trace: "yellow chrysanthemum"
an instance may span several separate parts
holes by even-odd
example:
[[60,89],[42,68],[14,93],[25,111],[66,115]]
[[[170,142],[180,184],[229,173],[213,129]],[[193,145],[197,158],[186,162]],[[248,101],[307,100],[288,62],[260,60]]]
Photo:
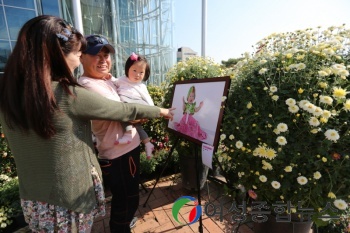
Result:
[[341,88],[342,87],[333,87],[333,97],[340,99],[345,98],[347,93],[346,90]]

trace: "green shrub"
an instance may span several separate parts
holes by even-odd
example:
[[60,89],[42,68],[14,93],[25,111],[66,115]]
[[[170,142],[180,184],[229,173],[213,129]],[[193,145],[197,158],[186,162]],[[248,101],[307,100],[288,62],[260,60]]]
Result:
[[9,177],[13,177],[17,175],[14,158],[9,147],[4,133],[1,124],[0,126],[0,170],[0,174],[5,174],[9,176]]
[[22,213],[22,209],[21,209],[19,193],[18,179],[17,177],[13,178],[3,174],[1,174],[0,177],[0,232],[2,231],[1,229],[5,228],[11,225],[13,222],[12,218]]

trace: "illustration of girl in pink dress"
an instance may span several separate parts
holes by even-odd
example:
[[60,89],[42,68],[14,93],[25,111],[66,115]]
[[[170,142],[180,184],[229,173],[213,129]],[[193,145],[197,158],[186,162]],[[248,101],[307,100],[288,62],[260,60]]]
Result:
[[205,140],[207,138],[207,134],[201,128],[198,121],[193,117],[194,113],[199,111],[202,107],[203,105],[203,101],[201,101],[198,107],[196,107],[195,96],[195,87],[191,86],[188,92],[187,98],[187,102],[185,102],[185,97],[183,97],[183,116],[180,121],[181,122],[176,123],[175,121],[174,126],[177,131],[190,136],[193,138],[201,140]]

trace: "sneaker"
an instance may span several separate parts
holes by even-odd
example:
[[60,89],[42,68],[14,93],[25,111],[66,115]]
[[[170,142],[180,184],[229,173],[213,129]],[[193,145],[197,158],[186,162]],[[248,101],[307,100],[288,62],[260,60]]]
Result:
[[130,229],[134,228],[136,225],[136,223],[138,219],[137,217],[133,217],[133,218],[130,223]]

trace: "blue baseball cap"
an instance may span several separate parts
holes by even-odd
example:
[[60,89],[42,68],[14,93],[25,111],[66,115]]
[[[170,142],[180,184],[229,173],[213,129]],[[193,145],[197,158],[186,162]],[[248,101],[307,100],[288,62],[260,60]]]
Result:
[[115,49],[114,48],[104,36],[98,35],[90,35],[85,37],[86,41],[87,41],[87,45],[86,50],[82,53],[87,54],[94,55],[98,54],[103,47],[106,47],[109,51],[109,52],[113,54],[115,53]]

